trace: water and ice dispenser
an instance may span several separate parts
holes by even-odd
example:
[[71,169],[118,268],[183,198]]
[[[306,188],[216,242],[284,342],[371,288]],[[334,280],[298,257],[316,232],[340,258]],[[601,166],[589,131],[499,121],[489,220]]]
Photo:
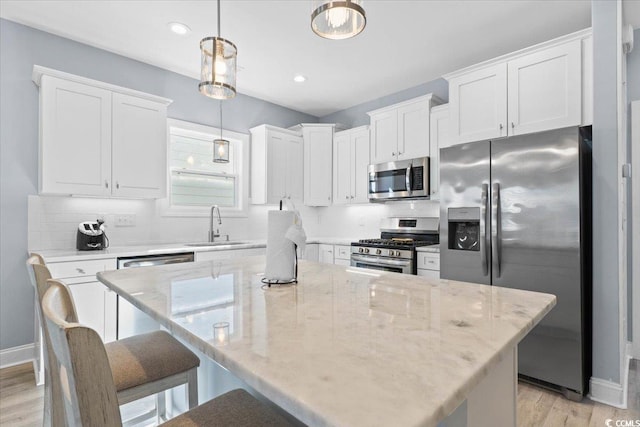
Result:
[[448,208],[448,249],[466,251],[480,251],[480,208],[462,207],[464,208]]

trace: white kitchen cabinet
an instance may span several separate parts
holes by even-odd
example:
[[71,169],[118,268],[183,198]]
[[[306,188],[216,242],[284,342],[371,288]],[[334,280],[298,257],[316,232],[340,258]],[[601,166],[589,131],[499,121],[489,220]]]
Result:
[[33,80],[40,88],[40,111],[39,190],[40,194],[62,194],[115,197],[156,198],[164,197],[166,190],[166,109],[170,100],[34,65]]
[[116,262],[114,258],[93,260],[61,262],[57,263],[46,263],[53,278],[61,281],[68,286],[72,294],[79,322],[90,327],[96,331],[105,342],[116,340],[116,294],[96,280],[96,274],[101,271],[112,270],[116,269]]
[[321,263],[334,264],[334,246],[327,244],[319,244],[318,248],[319,256],[318,261]]
[[332,182],[333,142],[334,124],[302,124],[302,130],[304,145],[304,204],[310,206],[327,206],[331,205],[332,195]]
[[530,133],[558,128],[591,123],[591,89],[582,82],[591,80],[590,30],[585,30],[449,74],[445,77],[449,82],[450,140],[455,144]]
[[248,249],[217,250],[215,251],[200,251],[195,253],[195,262],[208,261],[225,261],[252,256],[265,255],[267,249],[263,248],[250,248]]
[[319,260],[319,244],[307,244],[304,251],[303,255],[303,259],[309,261],[318,262]]
[[335,133],[333,155],[333,203],[337,205],[343,204],[368,203],[368,172],[370,143],[369,138],[369,129],[366,125],[357,128]]
[[440,254],[433,252],[427,252],[417,251],[417,275],[423,277],[440,278]]
[[124,94],[114,93],[112,100],[113,123],[112,148],[113,164],[112,168],[113,194],[117,196],[128,197],[161,198],[166,195],[166,178],[167,174],[166,157],[166,122],[167,110],[166,105],[159,103]]
[[429,156],[429,117],[431,108],[443,102],[431,94],[419,97],[367,113],[370,117],[371,139],[371,163],[375,164],[384,162]]
[[350,266],[350,262],[351,248],[349,245],[334,245],[334,265]]
[[251,191],[253,204],[275,204],[284,199],[290,199],[297,203],[303,201],[303,140],[300,133],[267,125],[261,125],[251,129]]
[[439,165],[440,149],[450,146],[449,133],[449,109],[448,104],[432,107],[430,118],[430,194],[432,199],[438,199],[439,183]]

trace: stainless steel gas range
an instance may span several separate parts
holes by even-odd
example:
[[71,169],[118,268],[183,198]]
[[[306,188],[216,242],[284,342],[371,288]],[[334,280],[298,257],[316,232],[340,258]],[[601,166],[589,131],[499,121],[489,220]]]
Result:
[[392,217],[383,219],[381,226],[381,238],[365,239],[351,243],[351,266],[416,275],[416,248],[420,246],[439,244],[439,218],[427,217]]

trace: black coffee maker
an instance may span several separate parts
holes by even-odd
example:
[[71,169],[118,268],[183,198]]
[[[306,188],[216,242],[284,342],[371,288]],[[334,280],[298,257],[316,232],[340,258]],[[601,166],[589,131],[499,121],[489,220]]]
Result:
[[104,221],[98,219],[95,221],[86,221],[79,224],[77,232],[76,246],[78,251],[95,250],[100,250],[108,248],[108,239],[104,231]]

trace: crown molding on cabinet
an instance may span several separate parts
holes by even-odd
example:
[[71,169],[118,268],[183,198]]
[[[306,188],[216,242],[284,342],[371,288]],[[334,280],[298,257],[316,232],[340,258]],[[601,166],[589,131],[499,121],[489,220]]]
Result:
[[128,95],[165,105],[170,105],[173,101],[170,99],[146,93],[99,81],[52,69],[38,65],[34,65],[32,75],[32,81],[40,88],[42,76],[45,75],[78,83],[99,88],[126,95]]

